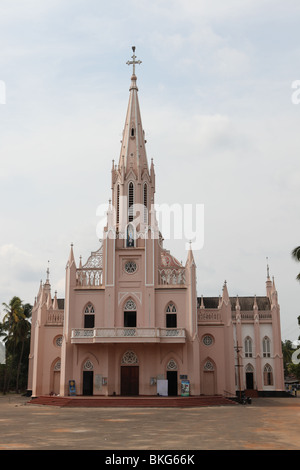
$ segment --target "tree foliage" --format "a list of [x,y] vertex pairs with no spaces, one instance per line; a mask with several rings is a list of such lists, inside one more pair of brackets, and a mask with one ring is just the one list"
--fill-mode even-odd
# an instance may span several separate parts
[[1,371],[0,382],[3,393],[13,390],[19,392],[26,389],[27,385],[28,365],[28,358],[30,346],[30,337],[31,325],[30,320],[32,311],[32,307],[29,303],[24,304],[19,297],[14,296],[8,304],[3,303],[3,307],[4,315],[3,320],[0,324],[0,335],[5,345],[6,351],[5,363],[1,367]]
[[[293,259],[299,262],[300,262],[300,246],[299,246],[295,248],[294,248],[291,254]],[[300,280],[300,273],[299,273],[296,278],[299,282]]]

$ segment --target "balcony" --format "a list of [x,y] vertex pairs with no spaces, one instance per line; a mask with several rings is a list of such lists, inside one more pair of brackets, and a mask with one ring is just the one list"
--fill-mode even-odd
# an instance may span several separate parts
[[185,328],[130,328],[120,327],[118,328],[112,328],[72,329],[71,338],[71,342],[77,344],[106,343],[128,343],[126,342],[135,343],[185,343],[186,339]]
[[76,287],[79,288],[83,289],[94,288],[98,288],[102,287],[103,283],[103,274],[102,269],[94,268],[80,268],[76,270]]

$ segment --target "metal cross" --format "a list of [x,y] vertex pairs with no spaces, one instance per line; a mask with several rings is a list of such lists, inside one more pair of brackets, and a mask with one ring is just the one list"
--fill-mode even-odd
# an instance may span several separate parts
[[135,75],[135,66],[136,64],[140,64],[143,62],[139,60],[138,61],[134,60],[136,59],[135,52],[135,48],[136,50],[135,46],[132,46],[133,54],[132,58],[133,60],[131,61],[127,61],[126,64],[129,65],[133,65],[133,75]]

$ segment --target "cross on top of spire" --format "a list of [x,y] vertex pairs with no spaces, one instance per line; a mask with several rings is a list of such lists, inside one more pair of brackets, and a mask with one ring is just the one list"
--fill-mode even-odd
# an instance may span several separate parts
[[139,60],[136,61],[135,49],[136,49],[135,46],[132,46],[133,54],[132,59],[131,61],[127,61],[126,64],[129,65],[133,65],[133,75],[135,75],[135,66],[136,64],[140,64],[143,62]]

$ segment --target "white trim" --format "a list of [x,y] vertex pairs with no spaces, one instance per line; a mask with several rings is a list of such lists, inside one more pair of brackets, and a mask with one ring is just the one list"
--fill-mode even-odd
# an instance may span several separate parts
[[[114,230],[113,229],[109,229],[108,233],[107,231],[106,244],[106,253],[105,272],[105,286],[108,287],[114,287],[115,283],[115,246],[116,234]],[[107,260],[108,252],[107,240],[111,240],[108,236],[109,232],[113,232],[114,233],[113,242],[113,283],[111,284],[107,284],[107,266],[108,258]]]
[[119,292],[118,295],[118,306],[123,301],[124,297],[129,296],[133,296],[138,300],[141,305],[142,303],[142,293],[140,292],[130,292],[126,291],[128,292]]
[[[149,226],[147,226],[145,232],[146,235],[147,233],[147,236],[145,236],[145,287],[150,287],[154,286],[154,270],[155,266],[154,245],[154,237],[152,237],[152,228]],[[148,237],[147,239],[149,229],[150,229],[151,235],[152,244],[153,252],[152,267],[153,265],[152,274],[152,283],[147,284],[147,260],[148,256],[147,247],[147,243]]]

